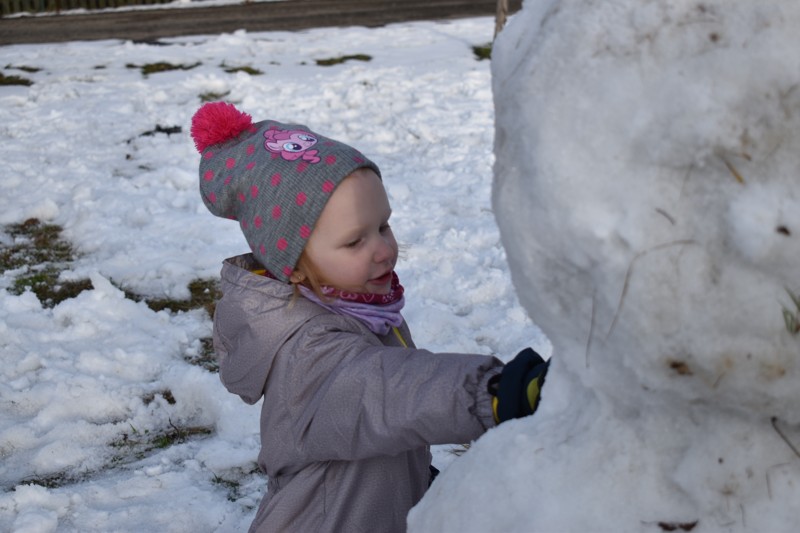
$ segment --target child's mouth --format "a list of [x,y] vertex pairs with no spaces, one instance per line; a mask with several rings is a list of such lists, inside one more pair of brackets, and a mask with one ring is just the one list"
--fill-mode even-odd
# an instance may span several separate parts
[[378,284],[382,285],[383,284],[390,282],[392,278],[392,271],[390,271],[385,274],[379,277],[375,278],[371,280],[370,279],[371,283]]

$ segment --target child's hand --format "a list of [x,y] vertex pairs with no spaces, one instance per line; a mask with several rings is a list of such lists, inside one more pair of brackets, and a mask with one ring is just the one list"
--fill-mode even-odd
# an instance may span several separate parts
[[493,412],[497,423],[533,414],[538,406],[540,394],[549,366],[549,361],[545,361],[540,355],[530,348],[526,348],[504,367],[502,373],[495,376],[490,380],[488,385],[490,394],[494,395],[493,404]]

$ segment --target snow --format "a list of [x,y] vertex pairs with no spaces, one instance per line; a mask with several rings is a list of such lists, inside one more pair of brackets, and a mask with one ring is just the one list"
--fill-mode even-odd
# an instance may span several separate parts
[[[11,294],[15,271],[0,274],[0,531],[242,531],[249,525],[267,482],[254,468],[259,445],[258,409],[225,392],[216,375],[185,360],[199,351],[212,326],[204,311],[155,312],[117,287],[152,297],[186,298],[190,280],[217,277],[221,259],[247,250],[236,224],[209,216],[197,195],[197,155],[188,136],[188,124],[204,93],[218,93],[257,118],[299,121],[366,151],[381,167],[393,208],[393,228],[406,249],[399,270],[409,298],[405,312],[418,344],[433,350],[494,353],[506,360],[527,344],[554,358],[537,415],[491,429],[458,459],[448,446],[436,447],[434,462],[444,472],[408,518],[411,532],[794,531],[798,485],[800,337],[788,329],[783,312],[797,315],[791,295],[800,293],[797,265],[800,258],[800,92],[800,6],[790,1],[739,2],[541,0],[526,3],[499,37],[491,63],[475,59],[470,48],[492,40],[492,18],[299,32],[237,33],[166,39],[167,47],[115,41],[1,47],[3,72],[33,79],[31,87],[0,87],[4,174],[0,225],[35,217],[64,226],[65,236],[82,254],[62,277],[91,279],[94,289],[49,309],[33,293]],[[131,66],[161,61],[196,67],[146,76]],[[319,68],[313,60],[357,53],[370,54],[373,60]],[[153,439],[176,432],[185,437],[161,449]],[[236,65],[259,68],[261,77],[223,71]],[[182,127],[181,133],[151,133],[157,128]]]
[[493,202],[515,287],[525,308],[553,344],[553,360],[539,411],[532,417],[502,425],[483,436],[466,455],[443,474],[409,517],[410,531],[522,531],[567,532],[727,531],[794,532],[800,473],[800,413],[800,335],[784,319],[785,311],[797,318],[798,310],[790,295],[800,293],[800,181],[796,178],[800,162],[800,5],[792,1],[743,2],[546,0],[526,3],[495,43],[492,65],[496,126]]
[[[494,121],[489,61],[477,61],[470,47],[491,42],[495,20],[485,17],[454,21],[399,24],[381,28],[331,28],[300,32],[239,33],[164,39],[161,46],[120,41],[4,46],[0,50],[3,73],[32,79],[32,87],[0,86],[0,133],[4,174],[0,221],[3,226],[35,217],[64,227],[64,236],[81,254],[62,276],[66,280],[91,279],[94,289],[48,309],[30,291],[17,296],[9,291],[18,272],[6,271],[0,279],[0,530],[19,532],[78,531],[229,532],[246,530],[266,487],[266,479],[254,469],[259,446],[258,405],[250,407],[224,389],[215,374],[185,361],[201,352],[201,339],[209,337],[212,325],[204,310],[179,313],[159,312],[125,297],[124,289],[148,297],[187,298],[189,281],[218,277],[222,259],[248,250],[237,224],[209,215],[197,191],[198,156],[188,135],[190,120],[205,93],[219,93],[255,118],[299,121],[360,148],[381,166],[394,212],[392,226],[405,251],[397,270],[406,289],[406,315],[418,345],[437,351],[495,353],[506,360],[528,344],[549,356],[550,344],[517,301],[491,205]],[[371,62],[350,61],[333,67],[318,67],[313,60],[360,53],[372,56]],[[195,68],[145,75],[136,66],[163,61]],[[459,462],[450,445],[435,448],[435,464],[444,471]],[[258,68],[264,75],[225,72],[224,67]],[[183,438],[160,449],[157,439],[177,433]],[[0,243],[14,240],[0,228]],[[181,133],[156,132],[179,126]]]

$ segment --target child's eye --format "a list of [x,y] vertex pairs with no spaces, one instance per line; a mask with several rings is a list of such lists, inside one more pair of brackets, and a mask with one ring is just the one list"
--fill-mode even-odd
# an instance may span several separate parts
[[384,225],[380,226],[379,230],[381,233],[385,233],[387,231],[391,229],[391,228],[390,224],[386,223],[388,224],[382,224]]
[[356,239],[346,244],[345,247],[349,248],[353,248],[357,246],[361,241],[361,239]]

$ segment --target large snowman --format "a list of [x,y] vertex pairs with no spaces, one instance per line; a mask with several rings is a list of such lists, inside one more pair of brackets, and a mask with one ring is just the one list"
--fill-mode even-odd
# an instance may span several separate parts
[[517,292],[525,308],[553,343],[553,360],[538,414],[491,430],[441,476],[409,517],[410,532],[570,532],[727,531],[788,532],[800,529],[800,2],[727,0],[528,0],[496,41],[492,61],[496,121],[494,207]]

